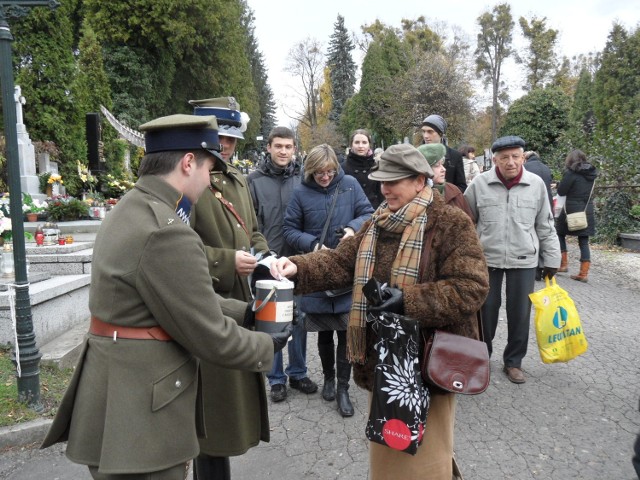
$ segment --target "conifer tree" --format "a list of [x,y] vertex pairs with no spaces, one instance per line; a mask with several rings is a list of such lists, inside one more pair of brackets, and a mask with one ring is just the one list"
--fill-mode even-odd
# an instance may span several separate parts
[[334,31],[330,38],[328,50],[327,65],[330,70],[330,75],[331,91],[332,97],[331,102],[332,108],[329,114],[329,119],[334,122],[338,122],[344,108],[346,101],[354,94],[356,77],[356,66],[351,53],[355,47],[344,25],[344,17],[338,15],[336,23],[334,25]]

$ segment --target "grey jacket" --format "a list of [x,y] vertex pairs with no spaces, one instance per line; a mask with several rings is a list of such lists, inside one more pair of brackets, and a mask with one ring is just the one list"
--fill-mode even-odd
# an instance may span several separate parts
[[561,258],[559,243],[554,226],[554,220],[549,206],[546,188],[542,179],[533,173],[524,170],[520,182],[508,190],[498,177],[494,168],[478,176],[468,187],[464,194],[475,219],[477,232],[483,247],[488,266],[501,269],[530,268],[537,267],[540,250],[544,251],[544,266],[555,268],[559,267]]

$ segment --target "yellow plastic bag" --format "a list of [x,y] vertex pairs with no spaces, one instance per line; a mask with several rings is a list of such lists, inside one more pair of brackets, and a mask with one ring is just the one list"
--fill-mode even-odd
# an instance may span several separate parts
[[574,302],[566,291],[558,286],[554,276],[551,284],[545,276],[546,287],[529,295],[535,310],[535,324],[538,347],[542,361],[547,363],[567,362],[587,351],[588,344]]

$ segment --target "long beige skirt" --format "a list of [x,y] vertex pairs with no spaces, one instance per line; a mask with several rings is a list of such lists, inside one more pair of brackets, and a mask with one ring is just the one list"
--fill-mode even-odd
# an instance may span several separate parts
[[[442,394],[438,393],[432,395],[422,444],[418,448],[417,454],[413,456],[374,442],[369,442],[370,462],[369,480],[452,480],[453,441],[456,399],[454,394]],[[369,393],[369,409],[373,394]]]

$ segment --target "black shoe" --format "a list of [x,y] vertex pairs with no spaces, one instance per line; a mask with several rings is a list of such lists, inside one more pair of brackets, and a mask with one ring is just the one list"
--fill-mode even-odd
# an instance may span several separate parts
[[354,415],[354,409],[349,397],[347,389],[338,388],[337,394],[336,398],[339,412],[343,417],[350,417]]
[[286,399],[287,395],[287,389],[285,384],[275,384],[271,386],[271,391],[270,395],[273,402],[280,402]]
[[307,394],[315,393],[318,389],[318,385],[307,377],[298,380],[290,379],[289,382],[291,387],[300,391]]

